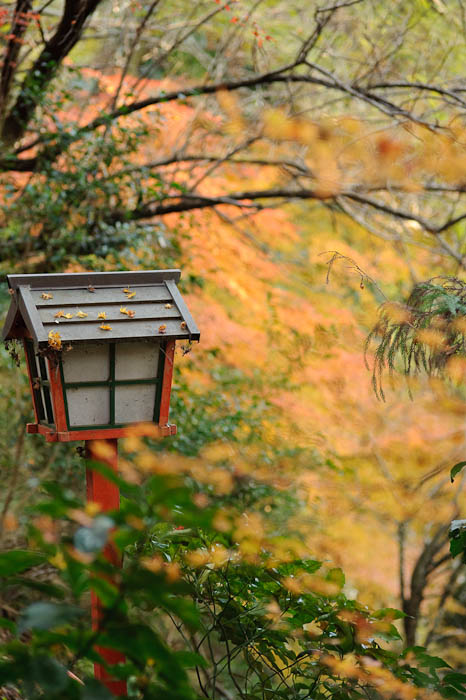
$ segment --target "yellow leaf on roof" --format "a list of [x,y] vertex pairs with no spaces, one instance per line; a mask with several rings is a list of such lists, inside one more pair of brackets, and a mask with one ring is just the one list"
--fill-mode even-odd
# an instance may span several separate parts
[[173,305],[171,303],[167,303],[166,305],[165,303],[165,308],[167,309],[171,309]]
[[166,326],[167,325],[163,324],[159,326],[158,331],[162,334],[166,332]]
[[123,291],[126,294],[131,292],[130,288],[126,287],[128,288],[124,288]]
[[97,318],[100,319],[106,320],[106,312],[99,312]]
[[67,314],[64,314],[64,318],[69,319],[73,318],[73,314],[69,313],[65,313]]
[[54,316],[56,318],[61,318],[65,316],[64,312],[63,310],[59,310]]
[[62,346],[62,343],[60,334],[56,331],[50,331],[48,335],[48,344],[52,349],[57,350],[61,350]]
[[108,331],[112,330],[112,327],[110,325],[106,324],[102,324],[98,327],[102,330]]
[[136,292],[134,291],[127,293],[127,298],[129,299],[133,298],[136,294]]
[[41,294],[41,298],[48,300],[53,298],[53,295],[45,292]]
[[76,315],[80,318],[84,318],[88,316],[88,314],[79,310]]
[[127,315],[129,318],[133,318],[135,315],[135,311],[133,310],[129,310],[125,307],[120,307],[120,313]]

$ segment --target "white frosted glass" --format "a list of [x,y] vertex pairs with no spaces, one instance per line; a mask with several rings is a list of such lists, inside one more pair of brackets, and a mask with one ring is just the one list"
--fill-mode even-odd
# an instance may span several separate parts
[[108,381],[109,377],[109,346],[101,344],[88,344],[84,345],[75,345],[69,352],[63,353],[63,369],[65,382]]
[[153,342],[122,342],[116,344],[115,373],[116,380],[133,379],[151,379],[156,377],[157,373],[159,350],[159,343]]
[[69,419],[71,427],[82,426],[87,426],[104,425],[108,424],[110,419],[109,396],[109,390],[104,387],[84,387],[82,388],[67,388],[66,393]]
[[124,424],[128,423],[153,421],[156,385],[126,385],[115,387],[115,422]]

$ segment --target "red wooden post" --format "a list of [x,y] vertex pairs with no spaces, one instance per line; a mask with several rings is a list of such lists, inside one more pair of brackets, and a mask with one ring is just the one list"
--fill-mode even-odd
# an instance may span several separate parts
[[[98,503],[103,511],[118,510],[120,503],[119,487],[88,467],[86,471],[87,493],[87,501]],[[102,449],[95,449],[93,440],[86,441],[86,458],[104,463],[116,472],[118,468],[118,446],[117,439],[108,439],[97,442],[108,446],[108,455],[102,456]],[[111,677],[102,665],[94,664],[95,678],[99,680],[113,693],[118,696],[127,696],[127,688],[125,680],[116,680]],[[125,661],[124,655],[118,651],[99,647],[97,650],[110,666]],[[102,613],[101,601],[92,590],[91,595],[91,607],[93,627],[97,629]],[[121,558],[115,547],[110,543],[104,548],[104,556],[115,566],[121,565]]]
[[170,401],[172,382],[175,347],[175,340],[168,340],[165,349],[165,356],[162,386],[162,391],[159,415],[159,425],[164,426],[168,424],[170,405]]

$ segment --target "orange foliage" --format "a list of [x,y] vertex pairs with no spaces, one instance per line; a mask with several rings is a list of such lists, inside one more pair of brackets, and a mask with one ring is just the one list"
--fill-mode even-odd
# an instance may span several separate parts
[[[332,215],[322,208],[301,204],[256,213],[236,222],[237,209],[222,207],[222,218],[207,209],[184,218],[174,214],[164,217],[167,229],[176,228],[181,234],[183,272],[203,277],[205,286],[188,294],[188,303],[200,327],[203,351],[219,347],[221,362],[246,374],[252,381],[259,371],[263,395],[274,408],[274,422],[264,428],[271,446],[287,445],[306,449],[307,458],[283,459],[273,470],[261,463],[253,445],[234,451],[236,475],[246,473],[276,482],[280,489],[294,482],[302,492],[308,515],[294,522],[305,550],[343,565],[351,586],[369,603],[387,602],[387,596],[397,606],[397,526],[407,522],[411,532],[406,554],[410,563],[435,524],[448,521],[453,515],[452,493],[448,486],[448,469],[464,448],[463,430],[465,405],[440,386],[421,381],[413,403],[396,378],[387,405],[376,402],[363,356],[364,339],[375,318],[380,297],[373,289],[361,288],[359,277],[343,265],[336,267],[327,285],[324,251],[336,250],[352,258],[390,294],[397,289],[409,290],[413,274],[420,279],[432,276],[432,267],[441,270],[441,262],[428,251],[407,245],[402,255],[396,247],[374,237],[343,215]],[[349,117],[317,126],[305,121],[288,122],[282,112],[269,112],[264,125],[269,137],[316,144],[306,163],[315,173],[322,198],[340,191],[362,174],[371,182],[394,181],[412,189],[418,186],[417,175],[432,169],[449,180],[464,172],[463,133],[457,132],[458,145],[413,126],[414,139],[398,131],[365,138],[365,148],[349,146],[363,136],[364,125]],[[193,147],[221,146],[215,130],[223,128],[221,116],[197,112],[186,100],[184,104],[173,102],[125,119],[128,127],[142,118],[151,131],[138,157],[144,162],[165,157],[191,132]],[[260,170],[248,164],[234,169],[225,163],[198,187],[205,196],[252,184],[256,187],[277,184],[278,170]],[[244,556],[254,558],[265,539],[273,557],[285,556],[278,542],[270,542],[259,523],[236,523],[236,535]],[[233,479],[211,453],[188,466],[196,478],[210,482],[219,494],[229,493]],[[185,468],[179,457],[142,454],[135,463],[140,470],[166,472]],[[209,380],[196,353],[177,360],[197,388],[204,389]],[[220,95],[220,104],[232,117],[227,123],[230,138],[235,138],[245,127],[230,95]],[[223,562],[227,551],[192,553],[194,566],[206,561]],[[105,101],[100,93],[92,98],[86,109],[85,122],[98,115]],[[145,94],[175,87],[174,83],[147,81]],[[95,74],[103,91],[112,92],[117,78]],[[183,181],[183,170],[174,165],[177,181]],[[129,464],[123,463],[131,479],[138,479]],[[68,117],[79,119],[78,105]],[[451,372],[463,375],[465,369],[452,367]],[[158,567],[160,562],[150,561],[147,567]],[[333,155],[337,149],[341,153],[338,163]],[[321,465],[329,458],[335,466]],[[310,517],[318,526],[309,528]],[[430,343],[438,342],[431,332]]]

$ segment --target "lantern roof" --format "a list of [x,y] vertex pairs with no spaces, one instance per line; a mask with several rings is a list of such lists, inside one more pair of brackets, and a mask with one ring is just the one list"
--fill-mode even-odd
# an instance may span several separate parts
[[164,338],[194,340],[199,340],[200,333],[177,287],[180,276],[180,270],[152,270],[148,271],[13,275],[7,276],[12,301],[2,333],[3,341],[29,335],[40,348],[49,345],[50,334],[58,333],[62,344],[90,341],[110,342],[119,340]]

